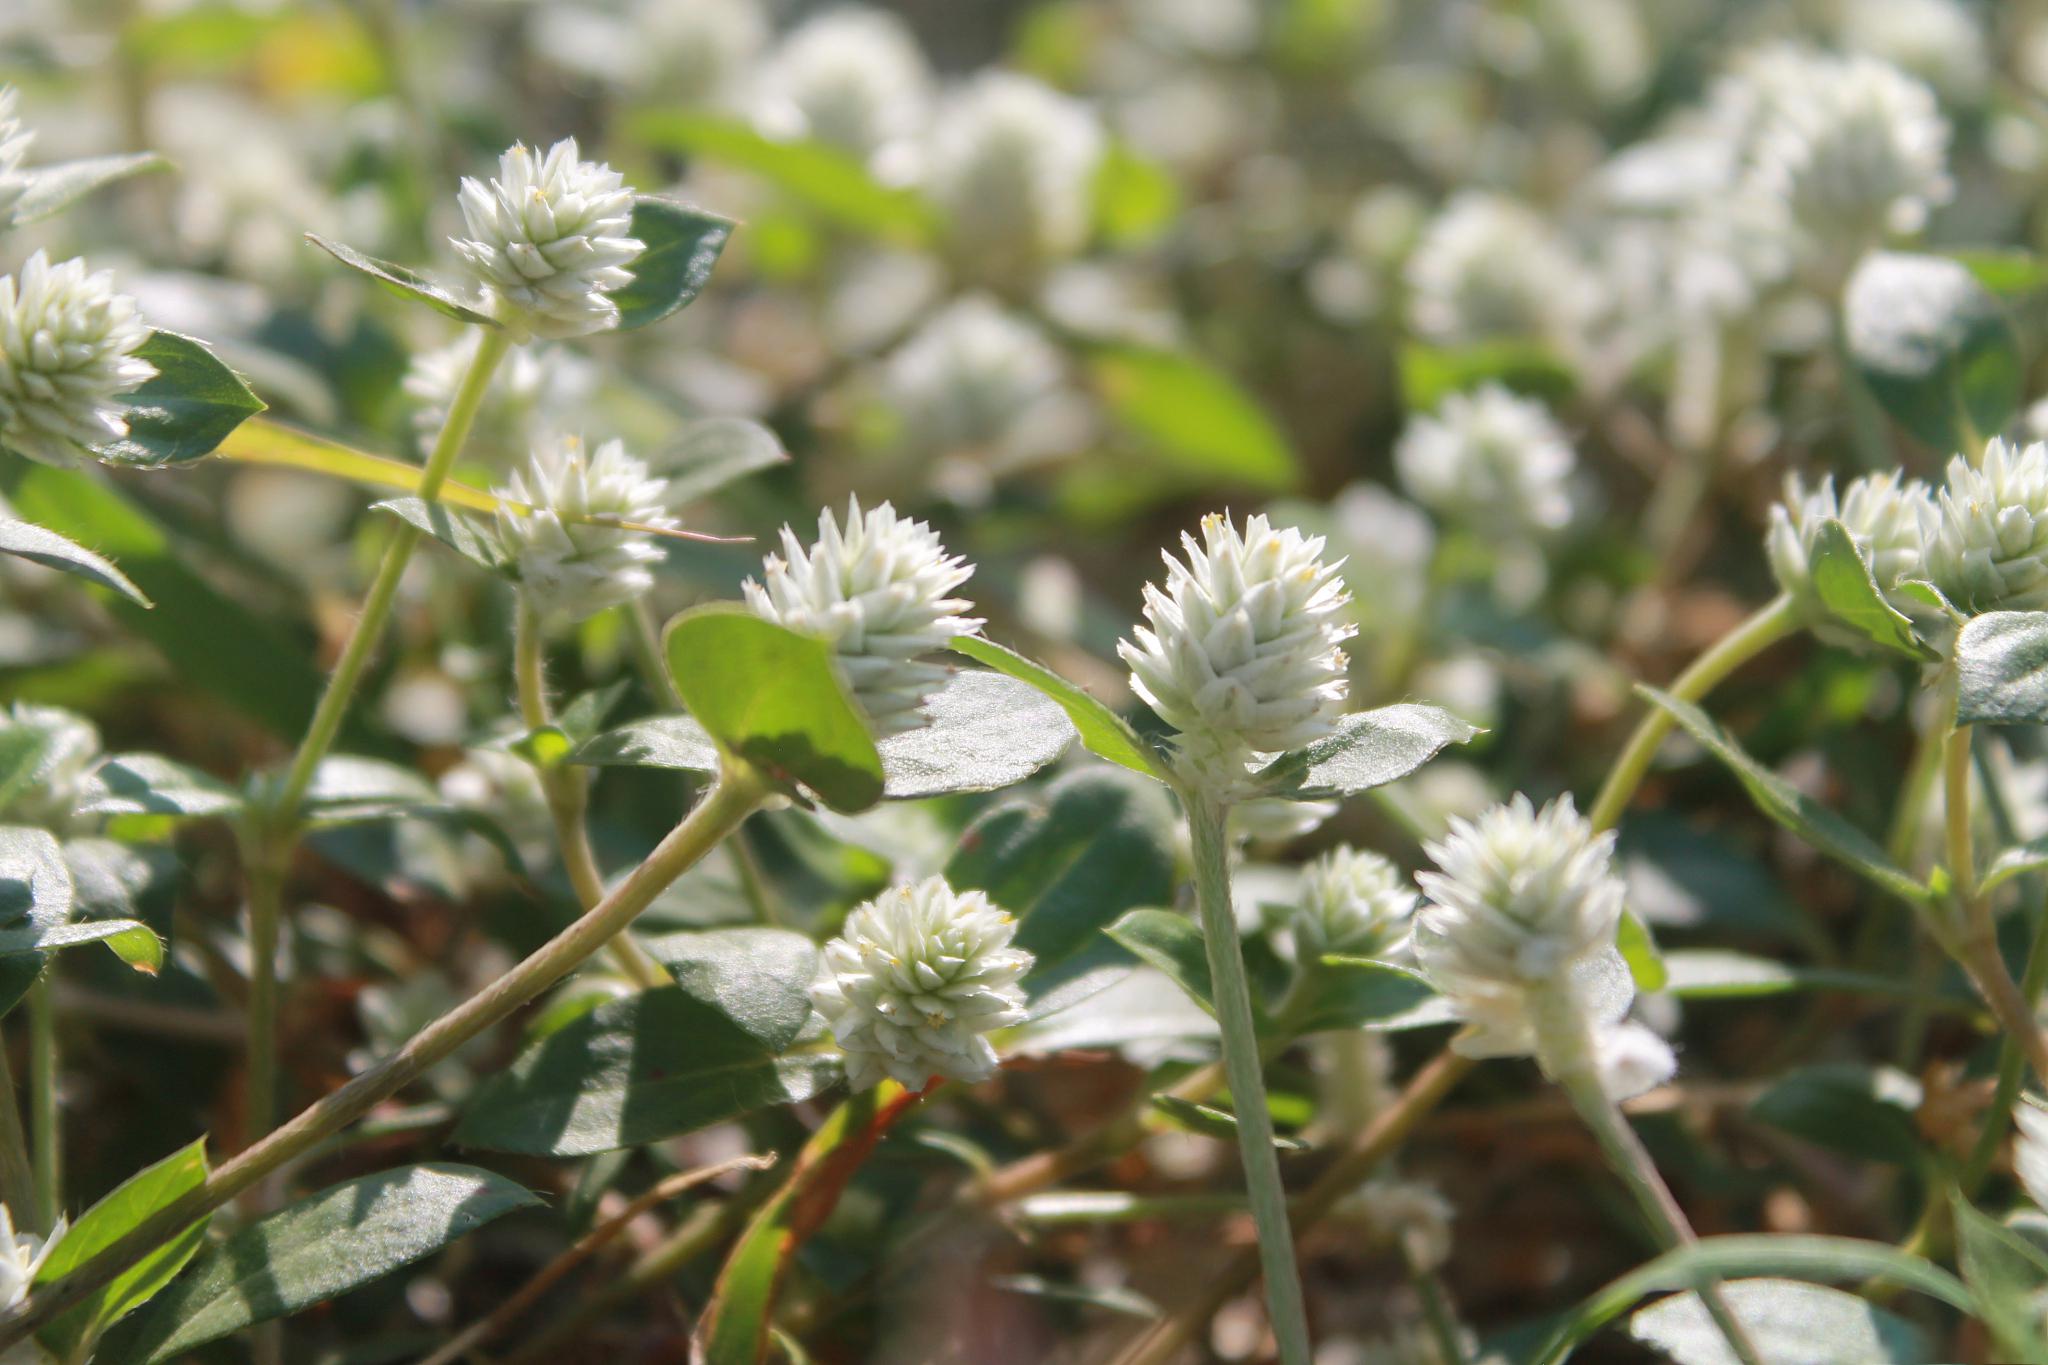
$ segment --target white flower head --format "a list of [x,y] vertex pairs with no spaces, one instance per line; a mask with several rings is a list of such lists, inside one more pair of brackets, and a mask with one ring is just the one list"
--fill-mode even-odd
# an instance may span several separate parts
[[1337,1211],[1339,1217],[1359,1222],[1370,1241],[1402,1247],[1419,1267],[1435,1271],[1448,1261],[1452,1249],[1454,1209],[1436,1186],[1423,1181],[1380,1176],[1359,1186],[1342,1200]]
[[1146,623],[1119,645],[1119,654],[1131,668],[1133,689],[1176,731],[1180,758],[1192,777],[1226,795],[1245,778],[1245,765],[1257,754],[1293,750],[1329,733],[1347,695],[1347,661],[1340,645],[1356,631],[1345,616],[1348,599],[1338,569],[1321,559],[1325,541],[1292,528],[1274,529],[1263,515],[1250,516],[1241,532],[1225,514],[1211,514],[1201,521],[1202,543],[1183,534],[1185,562],[1165,553],[1167,585],[1148,584],[1143,592]]
[[2029,1199],[2040,1209],[2048,1210],[2048,1111],[2030,1097],[2024,1098],[2012,1108],[2013,1119],[2017,1130],[2013,1158],[2015,1172]]
[[601,163],[580,160],[576,140],[569,137],[542,154],[517,143],[501,156],[499,176],[487,184],[465,176],[458,199],[470,237],[451,242],[481,283],[489,310],[518,337],[575,337],[616,327],[620,311],[609,295],[632,281],[627,267],[645,246],[629,236],[633,194],[618,172]]
[[1903,611],[1908,604],[1893,592],[1900,580],[1918,577],[1922,570],[1922,523],[1933,506],[1933,495],[1925,484],[1895,471],[1858,476],[1838,497],[1830,475],[1809,491],[1795,472],[1787,476],[1784,499],[1772,508],[1766,538],[1766,556],[1779,587],[1793,598],[1816,631],[1837,644],[1854,644],[1862,637],[1833,625],[1814,593],[1810,567],[1823,523],[1839,519],[1869,567],[1879,588]]
[[1977,101],[1986,96],[1989,59],[1979,21],[1971,8],[1955,0],[1884,0],[1880,3],[1850,3],[1841,7],[1839,32],[1844,47],[1881,59],[1926,81],[1947,98]]
[[495,492],[500,498],[535,509],[528,514],[504,507],[496,514],[495,537],[523,593],[545,619],[577,621],[638,596],[653,586],[650,566],[663,556],[647,532],[591,522],[591,518],[663,529],[674,526],[665,506],[666,482],[654,476],[615,439],[590,450],[578,436],[549,436],[535,443],[528,465]]
[[1407,491],[1419,501],[1441,512],[1490,529],[1524,532],[1556,531],[1569,523],[1573,511],[1569,487],[1577,462],[1571,444],[1541,403],[1518,396],[1493,382],[1474,391],[1446,396],[1436,413],[1413,418],[1394,449],[1396,468]]
[[1101,125],[1092,108],[1031,78],[1002,71],[985,72],[951,96],[937,118],[928,153],[926,189],[945,216],[955,257],[983,278],[1006,282],[1030,277],[1044,264],[1072,254],[1084,244],[1092,224],[1095,174],[1106,144]]
[[94,449],[127,434],[128,427],[115,400],[155,376],[155,367],[133,354],[151,335],[132,298],[116,292],[111,272],[88,273],[84,260],[75,258],[53,266],[40,249],[29,258],[17,276],[0,278],[0,446],[49,464],[72,464],[91,455]]
[[1300,887],[1289,923],[1293,933],[1297,959],[1306,964],[1328,953],[1374,957],[1393,951],[1405,937],[1419,898],[1410,882],[1391,861],[1377,854],[1341,844],[1302,867]]
[[817,543],[806,549],[789,526],[782,529],[782,553],[766,557],[761,583],[750,579],[742,586],[747,603],[760,616],[790,629],[821,636],[833,646],[850,690],[880,738],[920,727],[922,702],[946,680],[950,670],[922,658],[977,630],[982,622],[964,615],[974,604],[952,595],[974,572],[961,557],[950,555],[927,523],[900,517],[888,502],[863,512],[857,499],[850,499],[843,528],[828,509],[820,512]]
[[29,186],[29,178],[22,168],[28,149],[34,138],[34,132],[24,128],[16,114],[18,91],[11,86],[0,86],[0,229],[10,225],[17,204]]
[[[522,450],[530,448],[542,433],[559,429],[584,410],[597,393],[600,375],[595,363],[563,346],[513,348],[494,374],[476,418],[471,442],[478,449]],[[430,444],[444,426],[449,408],[482,340],[481,330],[467,327],[454,343],[414,354],[401,384],[415,406],[412,420],[415,433],[423,446]]]
[[1405,269],[1412,326],[1426,339],[1441,344],[1463,344],[1506,337],[1551,337],[1567,329],[1590,293],[1583,269],[1547,222],[1521,202],[1483,191],[1462,191],[1430,222],[1409,258]]
[[766,59],[757,73],[753,117],[771,137],[815,139],[867,160],[907,140],[926,120],[931,75],[915,36],[902,18],[881,9],[850,7],[821,13],[793,30]]
[[2048,607],[2048,446],[2037,442],[2018,448],[1994,437],[1975,467],[1963,456],[1952,457],[1947,470],[1947,484],[1922,516],[1927,575],[1955,606],[1970,615],[1997,610],[2041,610]]
[[86,795],[90,774],[102,754],[99,732],[87,718],[61,708],[16,702],[0,715],[0,742],[18,779],[0,791],[0,822],[65,831],[75,823],[77,809]]
[[0,1203],[0,1311],[13,1310],[25,1301],[44,1262],[67,1230],[67,1222],[61,1217],[47,1238],[28,1232],[16,1231],[10,1208]]
[[1032,954],[1011,946],[1017,922],[979,891],[958,892],[937,876],[888,891],[850,913],[840,934],[823,949],[823,973],[810,994],[846,1056],[849,1084],[856,1092],[890,1078],[915,1091],[937,1076],[974,1083],[993,1075],[998,1061],[986,1033],[1024,1020],[1024,994],[1017,983],[1033,962]]
[[1063,357],[1041,331],[982,295],[969,295],[946,305],[886,360],[882,383],[883,398],[902,421],[904,440],[920,450],[932,453],[971,451],[986,453],[999,465],[1050,452],[1032,449],[1034,438],[1050,424],[1056,432],[1067,395]]

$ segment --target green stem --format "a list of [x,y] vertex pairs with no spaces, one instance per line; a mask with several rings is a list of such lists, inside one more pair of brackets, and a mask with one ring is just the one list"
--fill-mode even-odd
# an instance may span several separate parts
[[283,893],[290,848],[279,840],[259,837],[245,840],[244,858],[249,886],[249,990],[247,1004],[244,1145],[257,1141],[275,1125],[278,1105],[278,990],[277,961],[282,923]]
[[38,1200],[27,1134],[23,1125],[12,1068],[4,1044],[0,1044],[0,1201],[6,1205],[13,1223],[18,1228],[26,1227],[39,1218]]
[[[1538,1050],[1545,1069],[1557,1080],[1602,1150],[1615,1174],[1620,1177],[1648,1220],[1661,1246],[1667,1250],[1697,1242],[1697,1237],[1636,1132],[1601,1083],[1592,1030],[1580,1001],[1566,988],[1531,992]],[[1700,1297],[1737,1359],[1748,1365],[1761,1365],[1761,1359],[1742,1326],[1728,1306],[1718,1281],[1705,1281],[1699,1287]]]
[[[1958,1186],[1966,1198],[1976,1196],[2009,1127],[2008,1121],[2026,1075],[2027,1063],[2023,1045],[2009,1032],[2000,1042],[1997,1086],[1982,1129],[1957,1176]],[[2048,989],[2048,907],[2044,907],[2037,919],[2019,989],[2030,1006],[2040,1000],[2044,989]]]
[[2035,1017],[2032,1000],[2012,978],[1999,946],[1989,898],[1979,888],[1971,830],[1971,726],[1953,726],[1944,747],[1945,831],[1954,902],[1960,908],[1961,938],[1946,944],[1969,975],[2009,1039],[2020,1047],[2037,1077],[2048,1083],[2048,1040]]
[[62,1213],[62,1164],[60,1119],[58,1099],[58,1054],[53,1007],[47,969],[30,988],[27,999],[31,1041],[30,1076],[32,1147],[36,1212],[40,1227],[47,1232]]
[[1192,836],[1196,891],[1222,1045],[1226,1076],[1232,1097],[1249,1198],[1266,1284],[1266,1297],[1282,1365],[1308,1365],[1311,1359],[1306,1315],[1276,1152],[1247,977],[1236,922],[1228,874],[1227,804],[1196,790],[1183,793]]
[[[1791,598],[1783,593],[1748,618],[1698,658],[1666,690],[1680,701],[1697,702],[1745,662],[1798,629],[1798,616]],[[1652,707],[1644,716],[1615,761],[1587,816],[1596,830],[1609,828],[1619,820],[1675,722],[1663,708]]]
[[110,1282],[161,1243],[317,1146],[423,1075],[476,1036],[504,1021],[606,945],[662,892],[757,810],[770,791],[764,778],[740,760],[728,759],[718,783],[647,858],[588,912],[473,997],[428,1025],[400,1048],[212,1172],[201,1186],[157,1211],[101,1253],[53,1285],[41,1287],[25,1307],[0,1320],[0,1351]]

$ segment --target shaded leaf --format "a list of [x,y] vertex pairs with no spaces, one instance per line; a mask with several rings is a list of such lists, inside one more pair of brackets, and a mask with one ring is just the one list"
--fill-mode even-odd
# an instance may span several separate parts
[[1093,697],[1043,665],[978,635],[953,640],[952,649],[1036,688],[1059,704],[1073,724],[1084,747],[1100,757],[1160,781],[1170,780],[1161,761],[1121,717]]
[[471,562],[488,571],[502,573],[508,569],[508,561],[497,538],[486,528],[439,502],[430,503],[416,497],[403,497],[373,504],[373,510],[387,512],[429,535]]
[[495,319],[461,302],[453,292],[404,266],[374,258],[345,245],[308,232],[307,240],[329,253],[343,264],[376,280],[392,293],[404,298],[423,303],[446,316],[465,323],[496,328],[500,325]]
[[0,554],[8,554],[83,578],[119,593],[143,608],[151,607],[150,599],[110,561],[57,533],[28,522],[0,517]]
[[205,773],[154,754],[124,754],[107,758],[92,773],[79,809],[84,813],[103,815],[146,814],[191,818],[230,815],[242,809],[243,797],[235,789]]
[[2008,612],[1985,613],[1967,620],[1958,635],[1954,655],[1958,671],[1957,724],[2048,724],[2048,612]]
[[1189,916],[1171,911],[1147,908],[1129,911],[1104,930],[1110,937],[1149,964],[1164,972],[1206,1011],[1213,1013],[1213,986],[1201,929]]
[[681,932],[647,939],[642,946],[672,974],[682,991],[712,1006],[771,1051],[783,1051],[794,1043],[813,1013],[808,990],[818,971],[819,951],[803,934],[774,928],[742,927],[698,932]]
[[1894,1068],[1845,1063],[1832,1063],[1796,1068],[1777,1079],[1751,1106],[1751,1118],[1855,1158],[1914,1166],[1924,1155],[1914,1115],[1923,1098],[1920,1083]]
[[1415,971],[1372,959],[1333,955],[1322,958],[1296,1000],[1290,1001],[1284,1017],[1291,1035],[1368,1028],[1407,1015],[1438,997],[1436,989]]
[[2021,359],[2013,326],[2002,305],[1961,263],[1934,256],[1879,251],[1866,256],[1849,281],[1842,305],[1847,348],[1861,378],[1888,413],[1912,434],[1941,452],[1968,449],[2004,427],[2017,409],[2021,396]]
[[1955,1222],[1959,1267],[1975,1301],[1975,1311],[2002,1344],[2032,1365],[2048,1362],[2048,1340],[2041,1335],[2035,1300],[2048,1281],[2048,1253],[2016,1232],[1989,1218],[1952,1190],[1951,1207]]
[[1261,795],[1313,800],[1352,795],[1392,782],[1413,772],[1450,744],[1466,743],[1482,731],[1440,708],[1407,702],[1347,715],[1339,719],[1334,733],[1292,753],[1280,756],[1253,775]]
[[636,198],[631,216],[630,236],[645,247],[626,267],[633,281],[609,295],[619,308],[618,330],[632,330],[660,321],[691,303],[703,289],[736,224],[730,219],[658,198],[643,196]]
[[651,468],[668,479],[667,502],[677,506],[702,499],[751,474],[789,462],[790,456],[775,432],[764,424],[736,417],[712,417],[691,422],[678,442],[649,463]]
[[95,456],[108,463],[153,468],[180,465],[210,455],[232,431],[266,407],[242,379],[199,341],[158,329],[134,353],[157,368],[156,375],[117,400],[128,433],[94,449]]

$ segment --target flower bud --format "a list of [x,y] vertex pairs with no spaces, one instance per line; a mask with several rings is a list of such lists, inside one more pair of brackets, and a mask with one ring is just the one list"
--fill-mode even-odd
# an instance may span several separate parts
[[1360,1222],[1369,1241],[1401,1247],[1414,1264],[1425,1270],[1437,1270],[1449,1259],[1452,1248],[1454,1212],[1449,1202],[1435,1186],[1423,1181],[1382,1176],[1363,1183],[1341,1201],[1336,1212],[1339,1218]]
[[750,579],[743,588],[747,603],[760,616],[787,628],[824,637],[833,647],[853,697],[866,714],[878,738],[919,728],[922,702],[945,681],[949,670],[921,658],[978,629],[982,621],[960,614],[972,609],[971,601],[950,596],[974,571],[961,557],[948,555],[935,532],[925,523],[900,517],[887,502],[863,514],[857,499],[850,499],[843,529],[828,510],[820,511],[818,541],[807,550],[787,525],[782,530],[783,554],[767,556],[760,584]]
[[811,988],[811,997],[846,1056],[849,1083],[856,1092],[890,1078],[915,1091],[937,1076],[974,1083],[993,1075],[998,1061],[985,1033],[1023,1021],[1024,994],[1017,983],[1033,962],[1032,954],[1010,946],[1017,922],[979,891],[957,892],[935,875],[915,884],[898,887],[853,910],[841,933],[823,949],[824,976]]
[[521,589],[538,613],[550,620],[578,621],[641,595],[653,585],[649,566],[663,555],[647,532],[591,523],[589,517],[661,528],[674,526],[665,506],[666,482],[650,476],[646,466],[612,439],[590,452],[579,437],[551,436],[534,445],[529,465],[496,492],[500,498],[534,509],[529,514],[501,507],[495,523],[495,537]]
[[1927,575],[1957,608],[1971,615],[1997,610],[2041,610],[2048,607],[2048,446],[2038,442],[2019,448],[1993,437],[1976,467],[1961,455],[1950,459],[1946,484],[1931,506],[1920,511]]
[[1473,393],[1446,396],[1435,414],[1414,417],[1394,448],[1396,466],[1406,490],[1422,504],[1481,527],[1511,533],[1554,531],[1566,526],[1573,512],[1568,485],[1578,463],[1570,443],[1542,404],[1516,395],[1490,382]]
[[521,341],[531,336],[566,338],[614,328],[620,319],[616,303],[607,296],[632,281],[627,266],[645,247],[628,235],[634,197],[619,173],[601,163],[580,161],[576,140],[559,141],[543,155],[517,143],[501,156],[499,177],[486,184],[469,177],[463,179],[459,201],[470,237],[451,242],[483,286],[486,308]]
[[919,452],[931,455],[965,452],[981,453],[997,471],[1041,454],[1052,454],[1075,424],[1065,421],[1067,402],[1062,355],[1036,327],[1006,312],[984,295],[970,295],[945,306],[887,359],[882,383],[883,397],[901,420],[903,440]]
[[75,258],[53,266],[39,249],[14,277],[0,278],[0,446],[49,464],[77,463],[108,442],[127,434],[127,424],[114,400],[155,376],[155,367],[133,354],[151,335],[132,299],[115,291],[111,272],[87,273],[85,261]]
[[1325,954],[1379,956],[1395,948],[1406,934],[1419,898],[1408,880],[1393,863],[1378,854],[1340,845],[1302,867],[1300,888],[1290,922],[1298,961],[1311,963]]
[[11,86],[0,86],[0,229],[11,223],[16,205],[28,188],[29,179],[23,169],[23,163],[35,132],[23,128],[16,114],[18,91]]
[[1179,758],[1188,774],[1228,800],[1255,755],[1297,749],[1329,733],[1347,695],[1346,660],[1340,644],[1356,632],[1345,618],[1348,596],[1335,566],[1321,562],[1324,539],[1272,528],[1263,515],[1251,516],[1241,532],[1222,514],[1211,514],[1202,521],[1203,545],[1184,534],[1185,564],[1167,553],[1167,587],[1145,586],[1146,623],[1119,645],[1119,654],[1132,669],[1132,687],[1178,734]]
[[1772,508],[1765,548],[1771,570],[1781,589],[1791,596],[1812,627],[1831,642],[1848,645],[1862,638],[1830,624],[1830,617],[1815,594],[1811,578],[1811,560],[1823,522],[1839,519],[1868,566],[1880,590],[1902,611],[1908,604],[1893,591],[1901,580],[1918,576],[1922,568],[1922,520],[1933,506],[1933,495],[1922,481],[1906,479],[1896,472],[1863,475],[1851,481],[1838,500],[1831,475],[1809,492],[1796,473],[1787,476],[1784,500]]

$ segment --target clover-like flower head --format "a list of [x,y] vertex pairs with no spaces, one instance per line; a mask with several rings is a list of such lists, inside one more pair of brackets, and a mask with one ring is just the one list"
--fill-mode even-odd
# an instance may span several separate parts
[[28,187],[29,179],[22,168],[35,132],[23,127],[16,113],[19,92],[12,86],[0,86],[0,229],[11,223],[16,205]]
[[609,295],[632,281],[627,267],[645,247],[629,235],[634,193],[608,165],[580,160],[576,140],[559,141],[544,154],[517,143],[501,156],[499,176],[487,184],[466,176],[458,198],[469,235],[451,242],[481,283],[489,310],[517,337],[574,337],[616,327],[620,311]]
[[1541,403],[1518,396],[1491,382],[1473,392],[1448,395],[1435,414],[1416,416],[1401,436],[1395,448],[1395,465],[1406,489],[1414,498],[1442,513],[1485,527],[1511,532],[1554,531],[1564,527],[1573,515],[1569,484],[1578,463],[1570,443]]
[[904,440],[922,452],[942,453],[964,451],[984,452],[997,464],[1033,453],[1024,445],[1032,427],[1046,425],[1032,419],[1054,414],[1065,395],[1064,366],[1060,353],[1037,327],[1011,314],[984,295],[968,295],[942,308],[887,359],[882,394],[902,420]]
[[1012,947],[1016,919],[993,905],[981,891],[957,892],[938,876],[888,891],[851,912],[840,934],[823,950],[823,972],[810,993],[845,1054],[850,1085],[857,1091],[891,1078],[916,1091],[938,1076],[972,1083],[992,1076],[998,1062],[986,1033],[1024,1020],[1024,995],[1018,983],[1033,961],[1031,953]]
[[615,439],[590,450],[578,436],[548,436],[535,443],[529,463],[496,492],[502,499],[534,509],[529,513],[501,507],[495,523],[495,537],[523,593],[545,619],[578,621],[645,593],[652,585],[651,567],[663,554],[647,532],[604,522],[667,529],[675,524],[666,509],[666,486]]
[[1811,577],[1811,562],[1823,523],[1839,519],[1870,569],[1879,589],[1902,611],[1909,604],[1894,591],[1902,580],[1919,577],[1923,567],[1923,521],[1933,506],[1933,495],[1924,483],[1895,471],[1862,475],[1851,481],[1838,498],[1831,474],[1809,490],[1796,473],[1787,476],[1784,499],[1771,509],[1765,549],[1773,576],[1818,632],[1844,645],[1861,638],[1829,625],[1829,617],[1815,595]]
[[94,449],[127,434],[128,426],[115,400],[155,376],[155,367],[133,354],[151,335],[132,298],[116,292],[111,272],[88,273],[84,260],[75,258],[53,266],[39,249],[14,277],[0,278],[0,446],[49,464],[74,464],[91,455]]
[[956,638],[974,633],[983,622],[964,615],[974,604],[952,595],[974,572],[964,559],[947,553],[936,532],[927,523],[900,517],[888,502],[863,512],[857,499],[850,499],[843,528],[828,509],[820,512],[817,541],[806,549],[789,526],[782,529],[782,554],[767,556],[761,581],[748,580],[743,589],[747,603],[759,615],[787,628],[824,637],[832,646],[854,698],[866,714],[877,738],[919,728],[921,704],[947,679],[948,669],[924,659]]
[[1464,344],[1507,337],[1538,338],[1554,336],[1578,315],[1590,293],[1585,271],[1548,223],[1523,203],[1492,193],[1466,190],[1456,195],[1428,225],[1405,267],[1412,325],[1427,339],[1443,344]]
[[2048,607],[2048,446],[2038,442],[2017,448],[1995,437],[1976,466],[1960,455],[1950,459],[1946,483],[1931,508],[1921,511],[1927,577],[1963,612],[1975,614],[1997,610],[2041,610]]
[[1245,777],[1245,765],[1255,754],[1294,750],[1329,733],[1347,695],[1346,659],[1340,645],[1355,632],[1344,611],[1349,600],[1336,565],[1322,561],[1323,541],[1292,528],[1274,529],[1263,515],[1250,516],[1241,531],[1222,513],[1202,519],[1202,543],[1183,535],[1185,562],[1165,553],[1167,583],[1144,588],[1146,625],[1135,628],[1118,652],[1131,669],[1133,689],[1176,731],[1180,759],[1193,777],[1225,797]]
[[1340,845],[1304,865],[1294,910],[1289,919],[1299,961],[1310,962],[1327,953],[1374,957],[1388,952],[1405,937],[1419,898],[1410,882],[1393,863],[1378,854]]
[[938,116],[929,152],[926,188],[945,216],[956,257],[980,277],[1006,283],[1076,251],[1085,241],[1092,222],[1094,177],[1106,143],[1097,115],[1087,105],[1028,77],[994,70],[981,75],[950,97]]
[[801,137],[824,142],[865,161],[906,140],[925,121],[930,72],[915,35],[898,15],[873,8],[844,8],[821,13],[790,32],[759,68],[754,104],[756,121],[772,136]]

